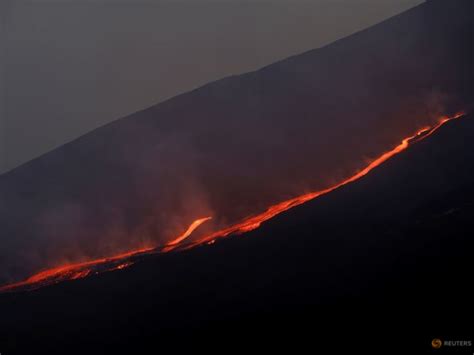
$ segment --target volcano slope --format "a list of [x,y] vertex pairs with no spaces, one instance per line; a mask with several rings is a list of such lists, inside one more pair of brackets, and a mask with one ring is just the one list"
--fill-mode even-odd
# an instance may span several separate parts
[[[430,337],[443,335],[461,337],[472,334],[472,307],[473,292],[470,281],[473,268],[474,158],[474,116],[467,115],[460,119],[448,122],[434,134],[391,159],[359,180],[284,213],[265,223],[258,230],[185,251],[146,257],[129,268],[79,280],[62,283],[30,292],[0,295],[1,333],[0,344],[12,353],[29,347],[63,353],[85,348],[90,353],[107,353],[127,349],[139,353],[148,346],[162,349],[203,346],[207,350],[224,340],[229,347],[252,346],[251,339],[267,349],[288,345],[294,350],[301,346],[328,346],[332,353],[339,353],[343,347],[353,348],[355,341],[365,351],[386,351],[398,346],[412,350],[411,345],[430,350]],[[361,336],[369,337],[371,341],[360,343]]]
[[273,204],[309,191],[321,190],[348,176],[365,164],[367,158],[375,157],[421,127],[429,125],[441,115],[467,109],[474,90],[472,40],[474,32],[473,2],[469,0],[430,1],[380,24],[327,46],[282,61],[253,72],[223,79],[105,126],[0,177],[0,285],[21,280],[45,268],[125,253],[131,249],[165,244],[182,233],[194,220],[208,216],[214,217],[203,228],[220,229]]

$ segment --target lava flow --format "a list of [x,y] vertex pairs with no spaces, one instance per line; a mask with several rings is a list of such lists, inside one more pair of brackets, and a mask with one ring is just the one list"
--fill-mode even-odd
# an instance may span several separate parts
[[132,258],[152,252],[155,248],[142,248],[113,256],[80,263],[67,264],[40,272],[23,281],[6,285],[0,288],[0,292],[20,290],[33,290],[40,287],[58,283],[63,281],[79,279],[88,276],[104,272],[122,269],[133,264]]
[[133,264],[135,259],[145,254],[151,254],[168,252],[174,250],[185,250],[200,245],[213,243],[217,239],[231,235],[241,234],[256,229],[264,222],[283,212],[328,193],[338,188],[360,179],[372,170],[394,156],[405,150],[411,145],[424,139],[431,135],[447,122],[461,117],[466,114],[462,112],[450,117],[441,117],[436,125],[422,128],[413,135],[406,138],[397,146],[376,158],[364,168],[345,180],[335,185],[325,189],[305,194],[279,203],[270,207],[262,213],[245,218],[241,222],[188,243],[184,243],[199,226],[211,219],[211,216],[195,220],[184,233],[164,246],[160,247],[150,247],[136,250],[110,257],[79,263],[65,265],[38,273],[21,282],[6,285],[0,288],[0,292],[24,290],[31,290],[68,280],[73,280],[108,271],[123,269]]
[[307,202],[357,180],[368,174],[372,170],[406,149],[411,145],[428,137],[449,121],[463,117],[466,112],[460,112],[452,116],[444,116],[439,119],[438,123],[433,126],[427,126],[419,130],[413,135],[406,138],[397,146],[391,150],[386,152],[371,162],[364,168],[350,177],[335,185],[325,189],[301,195],[295,198],[287,200],[272,206],[262,213],[243,219],[241,222],[200,239],[197,241],[183,245],[176,245],[175,248],[186,249],[202,244],[211,243],[219,238],[235,234],[240,234],[251,231],[258,228],[264,222],[283,212]]
[[206,217],[197,220],[192,223],[185,233],[184,233],[173,241],[169,242],[163,250],[165,252],[172,249],[172,248],[180,243],[184,240],[188,238],[200,225],[213,218],[211,217]]

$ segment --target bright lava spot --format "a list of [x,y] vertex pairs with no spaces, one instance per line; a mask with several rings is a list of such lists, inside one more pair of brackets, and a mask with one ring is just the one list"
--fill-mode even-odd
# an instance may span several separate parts
[[211,219],[213,218],[211,217],[206,217],[194,221],[189,227],[183,234],[167,244],[164,250],[164,251],[168,251],[173,249],[173,247],[177,245],[186,239],[202,224]]

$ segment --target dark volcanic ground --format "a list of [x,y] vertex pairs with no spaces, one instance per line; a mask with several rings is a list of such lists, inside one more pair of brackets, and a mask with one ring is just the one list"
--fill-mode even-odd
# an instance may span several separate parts
[[474,184],[474,116],[447,123],[437,133],[390,160],[360,180],[288,212],[266,223],[256,231],[184,252],[146,258],[128,269],[19,294],[0,294],[0,343],[2,354],[27,353],[26,349],[64,353],[114,353],[125,350],[135,353],[159,352],[187,348],[191,351],[216,349],[223,353],[229,349],[284,349],[296,353],[309,349],[338,354],[356,348],[364,352],[387,353],[394,349],[417,354],[429,352],[432,337],[467,339],[473,334],[472,299]]

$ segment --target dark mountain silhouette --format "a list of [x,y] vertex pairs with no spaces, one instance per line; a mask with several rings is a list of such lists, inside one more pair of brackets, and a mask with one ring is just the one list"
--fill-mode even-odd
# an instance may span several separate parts
[[337,354],[354,346],[366,353],[372,350],[385,353],[399,348],[414,353],[428,353],[433,336],[470,336],[473,292],[471,282],[473,243],[470,232],[473,228],[474,116],[469,115],[448,123],[431,136],[391,159],[363,178],[274,218],[255,231],[183,252],[147,257],[128,269],[44,288],[32,292],[0,295],[1,333],[0,344],[12,352],[30,348],[51,352],[112,353],[125,350],[140,353],[154,349],[216,349],[260,347],[269,350],[289,346],[291,351],[302,351],[310,346]]
[[433,121],[441,114],[468,108],[472,100],[474,77],[472,66],[473,5],[471,1],[431,1],[371,28],[325,47],[299,55],[250,73],[218,81],[105,126],[0,177],[0,224],[3,228],[0,255],[0,282],[17,280],[38,270],[65,261],[108,255],[151,241],[157,245],[174,238],[194,219],[212,214],[216,229],[262,209],[271,204],[313,189],[325,187],[357,170],[370,158],[399,142],[400,138]]

